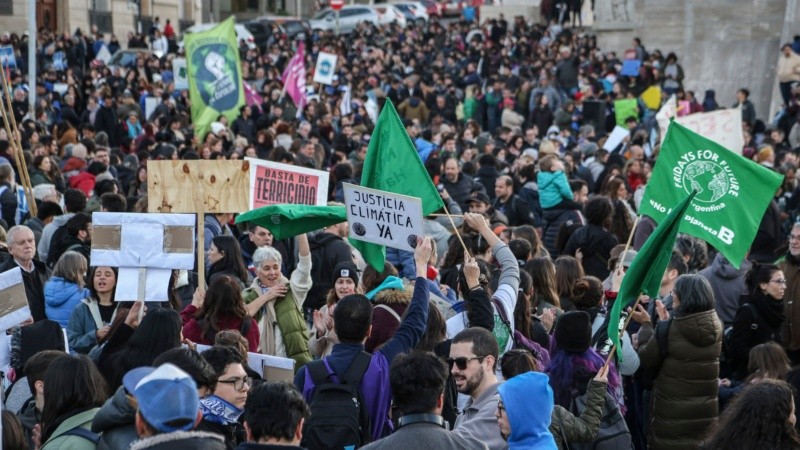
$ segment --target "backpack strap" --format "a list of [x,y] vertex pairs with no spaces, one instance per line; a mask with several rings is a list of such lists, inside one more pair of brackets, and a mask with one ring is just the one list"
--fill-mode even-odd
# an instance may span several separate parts
[[63,433],[62,436],[77,436],[85,439],[90,441],[97,446],[101,438],[99,434],[94,433],[87,429],[83,428],[79,426],[71,429]]
[[306,366],[314,384],[316,386],[327,383],[329,378],[332,374],[328,369],[325,363],[325,358],[309,362]]
[[372,359],[372,355],[364,351],[360,351],[355,357],[343,379],[344,383],[353,386],[358,387],[365,374],[368,369]]
[[402,322],[401,316],[393,309],[387,305],[383,304],[376,304],[373,309],[381,309],[386,311],[390,313],[398,322],[398,323]]

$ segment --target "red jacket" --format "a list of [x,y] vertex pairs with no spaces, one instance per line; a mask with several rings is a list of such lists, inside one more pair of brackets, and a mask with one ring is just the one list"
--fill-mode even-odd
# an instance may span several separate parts
[[[194,305],[188,305],[180,314],[183,322],[183,326],[182,330],[184,338],[196,343],[213,346],[214,342],[209,340],[204,336],[202,328],[195,317],[198,310]],[[258,352],[258,346],[260,339],[260,335],[257,322],[253,318],[249,318],[251,323],[245,337],[248,342],[248,351],[253,352]],[[242,330],[242,318],[222,318],[218,323],[214,324],[219,330]]]
[[96,176],[87,172],[83,171],[69,178],[69,184],[71,188],[78,189],[82,191],[87,197],[91,196],[93,190],[95,185]]

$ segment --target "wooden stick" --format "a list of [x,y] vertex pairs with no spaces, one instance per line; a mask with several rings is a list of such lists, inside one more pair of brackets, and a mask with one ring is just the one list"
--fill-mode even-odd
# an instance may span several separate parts
[[205,291],[205,259],[204,236],[204,204],[203,199],[199,194],[195,194],[198,195],[196,202],[197,204],[197,231],[198,241],[197,239],[198,287]]
[[443,201],[443,207],[445,211],[445,215],[448,217],[450,222],[457,237],[463,248],[466,255],[472,257],[461,236],[453,220],[452,216],[447,208],[446,203],[445,205]]
[[[8,116],[13,113],[7,111],[1,100],[0,103],[0,113],[3,117],[4,128],[8,135],[10,152],[18,169],[24,162],[24,157],[22,157],[22,161],[20,161],[20,153],[12,131]],[[19,172],[20,180],[22,182],[23,190],[30,205],[31,204],[29,193],[24,182],[25,180],[22,172]],[[32,209],[31,213],[35,214]]]
[[616,267],[615,271],[621,267],[624,257],[625,253],[629,250],[632,240],[634,234],[637,226],[642,215],[637,215],[634,222],[624,249],[620,254]]
[[[29,206],[29,210],[32,217],[38,216],[38,208],[36,204],[31,183],[30,178],[22,149],[21,138],[14,114],[11,99],[12,92],[11,91],[10,81],[3,75],[3,86],[6,96],[7,112],[10,116],[10,121],[13,126],[16,136],[15,145],[16,143],[16,152],[19,158],[18,169],[20,172],[20,178]],[[9,142],[15,139],[13,135],[9,135]]]

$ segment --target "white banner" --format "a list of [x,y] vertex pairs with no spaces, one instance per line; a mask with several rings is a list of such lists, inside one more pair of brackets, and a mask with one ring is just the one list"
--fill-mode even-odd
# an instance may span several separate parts
[[173,75],[174,79],[174,86],[176,90],[185,90],[189,89],[187,69],[187,63],[185,58],[174,58],[172,62]]
[[246,158],[250,165],[250,210],[275,204],[299,204],[324,206],[327,202],[329,172],[268,161],[256,158]]
[[[676,122],[698,134],[711,140],[721,145],[727,149],[737,154],[741,154],[744,146],[744,140],[742,130],[741,109],[723,109],[705,113],[696,113],[681,117],[674,117]],[[669,118],[674,116],[677,110],[673,96],[662,108],[656,116],[660,130],[661,142],[663,143],[669,123]]]
[[322,84],[332,85],[337,63],[337,55],[324,52],[320,52],[318,56],[314,74],[313,81]]
[[413,252],[417,242],[417,237],[424,237],[421,200],[417,198],[359,186],[347,183],[343,183],[346,208],[349,227],[349,236],[354,239],[400,249]]

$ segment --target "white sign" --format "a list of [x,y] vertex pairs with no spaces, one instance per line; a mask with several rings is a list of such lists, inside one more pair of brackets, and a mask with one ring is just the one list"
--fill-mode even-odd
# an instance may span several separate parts
[[173,75],[174,79],[174,88],[177,90],[185,90],[189,89],[187,69],[187,63],[185,58],[174,58],[172,62]]
[[299,204],[324,206],[327,202],[329,172],[291,165],[272,162],[256,158],[245,158],[250,164],[250,210],[275,204]]
[[610,152],[612,152],[616,148],[622,143],[624,139],[630,135],[630,131],[622,126],[616,125],[607,139],[602,148]]
[[322,84],[332,85],[335,72],[336,71],[337,55],[324,52],[320,52],[318,56],[314,74],[313,81]]
[[[741,154],[745,144],[742,131],[741,109],[725,109],[704,113],[696,113],[681,117],[675,117],[676,122],[698,134],[719,144],[737,154]],[[677,111],[674,98],[672,96],[660,110],[656,116],[659,126],[662,144],[666,134],[670,117],[674,117]]]
[[119,267],[115,297],[115,301],[168,301],[169,281],[173,269],[185,269],[190,270],[194,268],[195,230],[195,216],[191,214],[117,213],[109,213],[97,212],[92,215],[93,231],[91,258],[93,265]]
[[106,64],[110,61],[112,56],[108,49],[106,45],[102,45],[100,49],[97,53],[96,58],[97,59],[101,61],[105,64]]
[[158,106],[159,102],[160,102],[160,98],[152,97],[145,97],[145,105],[144,118],[141,120],[145,120],[149,119]]
[[31,318],[31,314],[27,299],[20,268],[16,267],[0,274],[0,331],[6,330],[23,322]]
[[[281,357],[248,352],[247,364],[252,370],[256,372],[265,380],[271,382],[277,382],[282,381],[293,382],[294,374],[295,361],[290,358]],[[196,350],[200,353],[211,348],[211,346],[200,344],[196,344]]]
[[413,252],[417,242],[417,237],[424,237],[421,200],[417,198],[363,187],[347,183],[343,183],[350,238]]

